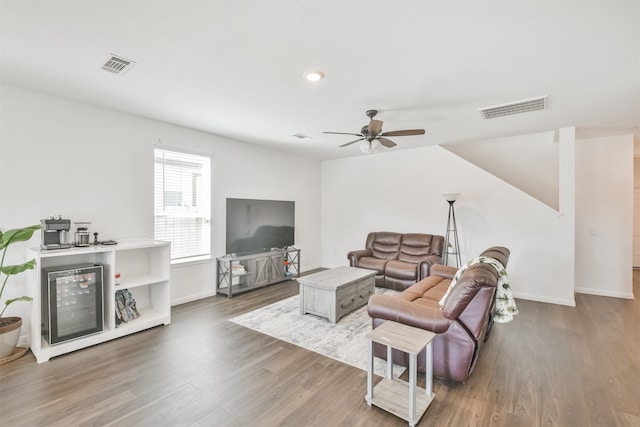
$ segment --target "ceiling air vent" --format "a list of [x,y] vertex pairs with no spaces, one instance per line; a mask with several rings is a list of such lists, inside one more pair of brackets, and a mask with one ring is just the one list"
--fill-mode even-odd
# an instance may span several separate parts
[[113,54],[110,54],[104,62],[101,68],[106,71],[116,74],[122,74],[132,68],[136,63]]
[[547,109],[547,94],[545,96],[494,106],[478,109],[484,119],[488,119],[522,113]]

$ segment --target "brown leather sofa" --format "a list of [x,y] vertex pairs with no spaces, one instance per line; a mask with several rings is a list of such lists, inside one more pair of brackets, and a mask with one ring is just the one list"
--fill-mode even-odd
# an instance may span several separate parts
[[[489,264],[474,264],[465,270],[447,298],[444,307],[440,309],[439,302],[446,292],[457,270],[456,268],[442,265],[432,265],[429,276],[397,295],[371,295],[368,304],[368,312],[374,328],[388,320],[424,329],[436,333],[433,343],[433,371],[435,376],[463,383],[467,380],[475,365],[483,342],[487,339],[492,325],[498,274],[495,268]],[[506,267],[510,252],[506,247],[493,247],[484,251],[481,255],[496,259]],[[409,366],[408,354],[394,350],[392,357],[395,364]],[[386,347],[374,344],[374,355],[386,360]],[[424,351],[418,357],[418,368],[422,373],[425,369],[425,356]]]
[[442,258],[444,243],[444,236],[416,233],[374,232],[368,234],[365,245],[365,249],[353,251],[346,254],[351,266],[378,271],[375,280],[375,286],[399,290],[403,290],[425,277],[429,276],[429,270],[433,264],[442,263]]

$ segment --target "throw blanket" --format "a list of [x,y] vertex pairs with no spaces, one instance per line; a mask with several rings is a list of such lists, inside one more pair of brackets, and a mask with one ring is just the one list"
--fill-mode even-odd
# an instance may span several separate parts
[[470,260],[463,265],[456,273],[447,291],[439,303],[441,308],[444,307],[445,302],[451,291],[464,271],[472,265],[480,263],[484,263],[492,265],[498,273],[498,278],[496,294],[496,303],[494,321],[500,323],[506,323],[511,321],[515,315],[519,313],[510,289],[510,286],[507,277],[507,273],[505,268],[500,262],[493,258],[487,257],[478,257]]

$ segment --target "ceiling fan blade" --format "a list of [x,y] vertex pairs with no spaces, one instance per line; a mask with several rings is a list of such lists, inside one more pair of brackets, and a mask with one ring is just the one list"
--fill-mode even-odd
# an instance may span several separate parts
[[339,146],[340,147],[345,147],[355,143],[361,141],[365,139],[364,137],[357,139],[353,141],[349,142]]
[[349,135],[362,137],[364,136],[360,133],[354,133],[336,132],[322,132],[325,134],[332,134],[345,135]]
[[380,137],[376,139],[378,139],[382,145],[388,148],[391,148],[397,145],[396,143],[388,139],[383,137]]
[[378,134],[382,129],[383,121],[372,119],[369,124],[368,127],[369,134]]
[[425,134],[425,130],[423,129],[411,129],[407,130],[404,130],[385,132],[380,135],[381,136],[403,136],[420,135]]

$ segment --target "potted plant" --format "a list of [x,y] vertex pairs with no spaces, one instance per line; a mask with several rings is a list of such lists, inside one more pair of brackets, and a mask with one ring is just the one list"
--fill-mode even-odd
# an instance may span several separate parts
[[[35,231],[41,228],[40,224],[23,228],[9,230],[3,233],[0,230],[0,251],[2,251],[0,262],[0,302],[2,302],[6,285],[10,276],[19,274],[29,269],[33,269],[36,264],[35,258],[23,264],[4,266],[6,253],[10,245],[17,242],[26,241],[30,239]],[[19,301],[30,301],[33,299],[27,295],[7,300],[6,300],[0,312],[0,359],[10,356],[14,353],[20,334],[22,323],[21,317],[3,317],[5,311],[10,304]]]

